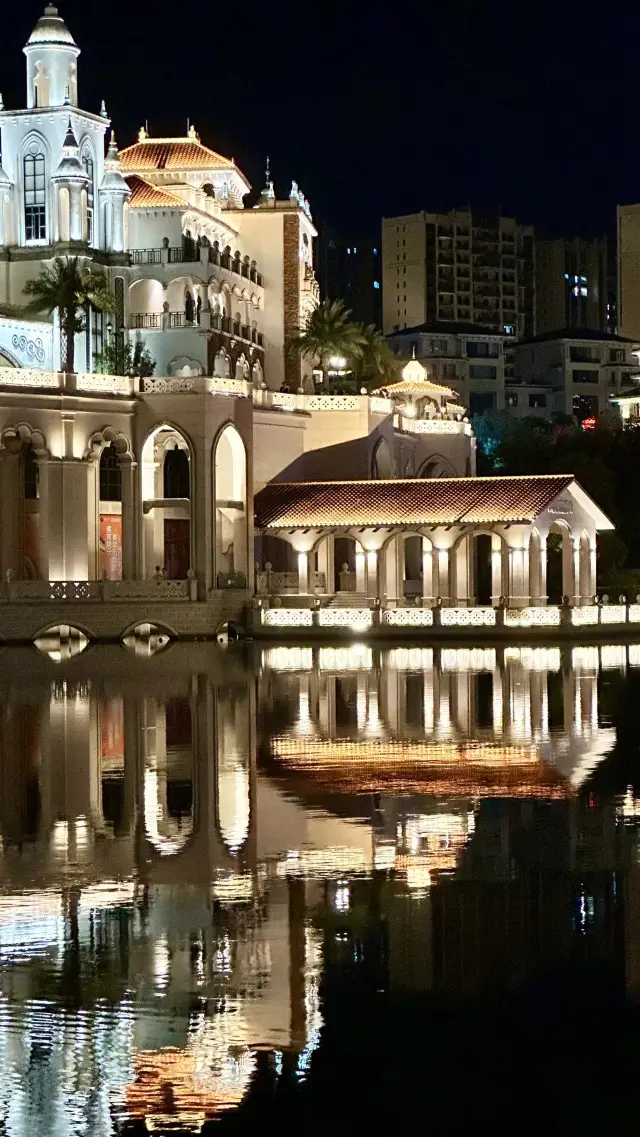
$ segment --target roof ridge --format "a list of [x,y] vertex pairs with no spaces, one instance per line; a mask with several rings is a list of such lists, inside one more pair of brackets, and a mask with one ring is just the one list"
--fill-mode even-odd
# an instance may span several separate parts
[[543,474],[496,475],[488,475],[457,477],[450,477],[434,479],[422,479],[414,477],[400,478],[379,478],[328,480],[312,480],[293,482],[287,482],[273,481],[266,484],[259,493],[272,486],[277,487],[290,486],[294,487],[305,486],[331,486],[370,485],[375,486],[383,484],[413,484],[417,482],[436,481],[440,484],[447,483],[473,483],[501,481],[499,482],[536,479],[566,479],[575,480],[575,475],[567,473],[545,473]]

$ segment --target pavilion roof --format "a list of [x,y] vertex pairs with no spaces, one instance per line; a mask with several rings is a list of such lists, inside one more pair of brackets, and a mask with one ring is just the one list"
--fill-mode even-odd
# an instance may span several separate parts
[[129,200],[129,208],[185,208],[185,203],[181,198],[162,187],[155,186],[135,174],[125,179],[131,191],[131,196]]
[[[256,529],[269,529],[453,524],[530,523],[564,490],[571,486],[578,490],[572,475],[550,474],[546,475],[433,479],[406,479],[341,482],[269,483],[254,498]],[[610,527],[610,523],[592,502],[601,527]],[[591,502],[585,493],[580,490],[581,502]]]
[[435,395],[455,398],[457,393],[451,389],[428,380],[419,381],[402,379],[394,383],[387,384],[372,393],[376,395],[387,394],[392,397],[407,395],[415,399],[424,398],[431,398]]

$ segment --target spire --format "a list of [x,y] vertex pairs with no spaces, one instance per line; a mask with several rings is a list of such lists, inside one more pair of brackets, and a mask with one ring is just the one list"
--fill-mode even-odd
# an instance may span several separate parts
[[62,149],[62,156],[54,177],[62,180],[67,179],[88,181],[87,175],[80,160],[78,143],[73,128],[71,118],[69,118],[67,130]]
[[0,111],[4,110],[4,103],[2,93],[0,93]]
[[104,175],[100,186],[100,190],[128,197],[131,191],[121,172],[121,165],[114,131],[112,129],[107,153],[104,164]]
[[101,101],[100,113],[100,117],[105,118],[109,118],[106,108],[105,100],[103,98]]
[[70,46],[77,49],[74,39],[59,14],[58,8],[49,3],[45,8],[43,16],[38,20],[27,43],[27,47],[37,44],[49,44]]
[[259,204],[268,204],[272,201],[275,201],[275,196],[273,182],[270,175],[270,160],[267,155],[265,170],[265,186],[261,192]]

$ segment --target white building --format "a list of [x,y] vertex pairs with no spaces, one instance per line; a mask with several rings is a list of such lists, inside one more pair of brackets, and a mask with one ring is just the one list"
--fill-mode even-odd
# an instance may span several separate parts
[[515,349],[516,373],[522,383],[536,386],[547,391],[549,404],[553,410],[574,416],[580,420],[596,417],[609,408],[611,400],[629,385],[630,378],[638,369],[636,353],[639,345],[633,341],[599,332],[566,330],[545,334],[519,343]]
[[[284,339],[300,324],[319,297],[313,269],[314,228],[307,203],[294,182],[288,199],[278,202],[269,179],[255,209],[245,209],[243,200],[252,187],[234,162],[203,145],[192,127],[185,139],[150,139],[142,129],[137,142],[119,157],[113,134],[105,158],[105,139],[110,123],[103,104],[99,114],[80,109],[78,97],[78,47],[55,7],[50,5],[37,23],[24,49],[26,57],[26,107],[0,110],[1,151],[0,180],[0,258],[7,268],[0,274],[0,304],[11,311],[24,303],[23,285],[55,256],[76,255],[106,271],[115,297],[115,312],[106,320],[98,313],[91,313],[86,334],[78,337],[77,358],[86,372],[94,371],[94,357],[110,334],[116,336],[116,349],[126,336],[145,339],[160,375],[212,375],[253,380],[278,390],[285,379],[296,390],[303,380],[299,364],[284,357]],[[35,324],[18,333],[11,326],[0,326],[0,358],[16,366],[59,367],[59,338]]]

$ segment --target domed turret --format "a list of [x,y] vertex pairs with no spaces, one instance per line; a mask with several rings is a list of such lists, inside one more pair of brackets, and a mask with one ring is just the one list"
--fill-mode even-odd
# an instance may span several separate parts
[[67,103],[74,106],[78,103],[77,80],[77,57],[81,52],[55,6],[47,5],[42,16],[36,24],[24,49],[27,62],[27,104],[28,108],[61,106]]
[[51,180],[57,192],[58,239],[64,242],[88,240],[88,227],[87,216],[89,179],[80,159],[78,145],[70,119],[63,146],[61,159]]

